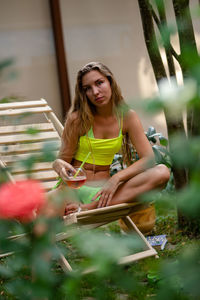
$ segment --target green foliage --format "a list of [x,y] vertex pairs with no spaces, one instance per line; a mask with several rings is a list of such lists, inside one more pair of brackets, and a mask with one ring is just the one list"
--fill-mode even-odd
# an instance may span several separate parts
[[[185,214],[198,225],[200,213],[199,195],[200,191],[200,145],[199,136],[187,139],[175,135],[169,153],[167,140],[161,133],[157,133],[154,127],[149,127],[146,134],[151,144],[158,163],[163,163],[169,167],[186,168],[190,171],[190,184],[180,191],[175,191],[172,176],[165,190],[159,193],[147,193],[145,201],[155,201],[156,208],[158,215],[155,228],[153,234],[167,234],[168,243],[164,251],[159,251],[160,258],[156,260],[149,259],[135,264],[126,268],[116,264],[117,259],[122,255],[127,255],[142,248],[134,236],[121,236],[119,231],[113,234],[114,226],[108,235],[106,227],[105,232],[100,231],[75,233],[74,237],[66,242],[55,244],[55,237],[58,232],[66,231],[60,218],[38,218],[32,222],[22,224],[14,220],[0,220],[0,253],[15,251],[15,254],[0,260],[0,295],[6,299],[82,299],[87,296],[96,299],[120,299],[120,295],[125,299],[190,299],[200,299],[199,285],[200,277],[200,246],[198,241],[191,243],[192,232],[186,236],[177,229],[176,204],[181,212]],[[190,76],[193,84],[185,85],[183,89],[176,89],[170,90],[168,86],[160,97],[155,97],[150,101],[145,103],[147,110],[157,112],[163,109],[171,109],[173,117],[186,106],[199,109],[200,63],[199,56],[191,45],[187,43],[178,58]],[[28,175],[36,162],[51,161],[55,158],[54,151],[57,147],[52,142],[44,145],[40,155],[31,155],[19,163],[26,167]],[[167,26],[165,24],[160,27],[161,36],[160,43],[166,47],[170,48],[170,39],[174,33],[174,25]],[[60,251],[67,257],[69,256],[75,271],[65,274],[57,263],[59,259]],[[118,154],[114,159],[111,174],[123,168],[122,156]],[[0,184],[8,180],[5,168],[0,168]],[[0,75],[13,62],[9,60],[0,63]],[[9,239],[8,236],[26,233],[25,237],[18,239]],[[33,136],[39,133],[36,129],[28,129],[27,133]],[[156,0],[156,5],[161,5],[160,9],[164,9],[163,2]],[[1,102],[9,102],[13,99],[8,97],[1,100]],[[82,271],[96,269],[93,273],[84,273]],[[22,115],[18,122],[27,115]],[[186,228],[187,232],[192,228]]]
[[[91,288],[89,295],[98,299],[117,299],[117,295],[114,291],[120,291],[123,293],[132,293],[138,290],[138,284],[133,274],[129,274],[124,266],[115,264],[122,255],[129,255],[142,249],[143,246],[134,235],[124,236],[114,233],[108,235],[106,232],[100,231],[87,232],[83,231],[76,231],[71,239],[64,245],[63,243],[55,244],[54,237],[57,233],[66,230],[63,226],[63,221],[58,218],[53,218],[47,219],[41,217],[30,223],[19,224],[18,222],[1,220],[0,225],[3,233],[0,237],[0,247],[1,253],[15,251],[15,253],[1,261],[0,266],[0,279],[3,284],[2,288],[3,294],[8,296],[12,299],[64,299],[68,297],[71,299],[80,299],[82,294],[88,295],[87,286]],[[70,244],[77,247],[78,252],[75,254],[82,258],[72,260],[74,271],[67,274],[60,270],[57,264],[61,251],[67,258],[70,253],[66,246]],[[23,232],[27,232],[25,236],[10,240],[8,236],[19,234]]]
[[[104,274],[110,273],[109,266],[115,265],[118,260],[123,256],[129,255],[142,249],[142,245],[141,240],[133,235],[127,236],[120,236],[117,234],[111,233],[113,234],[103,233],[100,231],[95,234],[92,232],[81,232],[80,234],[76,234],[73,240],[78,248],[82,256],[88,257],[89,269],[91,266],[97,270],[100,276],[104,276]],[[84,269],[86,263],[84,261]]]
[[[11,80],[16,78],[17,74],[16,70],[14,70],[13,65],[15,61],[13,58],[8,58],[6,59],[5,59],[1,61],[0,62],[0,77],[2,81],[4,80],[8,81],[6,80]],[[11,66],[11,70],[10,68]],[[6,99],[5,97],[4,99]]]
[[172,143],[172,155],[174,163],[175,164],[179,167],[184,166],[188,168],[193,172],[191,173],[195,173],[199,170],[200,166],[200,155],[199,157],[200,149],[200,138],[199,136],[186,139],[182,136],[177,136],[173,138]]
[[[152,146],[152,148],[154,152],[156,163],[160,164],[164,164],[168,167],[171,168],[172,165],[170,157],[170,154],[168,150],[168,140],[161,134],[163,133],[157,133],[155,128],[152,126],[150,126],[145,134],[146,134],[147,138]],[[124,166],[123,162],[123,158],[122,154],[119,153],[114,156],[110,171],[111,176],[113,175],[120,170],[125,169],[123,168],[127,166]],[[132,162],[135,163],[133,162],[139,159],[139,158],[137,153],[133,147],[131,147],[132,157]]]
[[200,295],[198,284],[200,279],[200,274],[199,270],[200,268],[199,261],[199,257],[200,253],[198,244],[189,246],[178,258],[179,259],[167,261],[169,262],[163,266],[161,275],[162,277],[159,284],[160,288],[156,299],[169,299],[169,297],[173,297],[173,299],[199,299]]
[[7,167],[2,167],[0,164],[0,185],[3,183],[7,182],[9,180],[8,175],[9,168]]
[[[163,133],[157,133],[154,127],[150,126],[147,131],[146,135],[149,141],[152,145],[152,149],[153,149],[156,161],[159,164],[164,164],[168,167],[171,168],[172,166],[170,156],[170,154],[168,150],[168,140],[161,134]],[[160,145],[156,145],[157,141],[158,142],[158,140]]]
[[0,103],[8,103],[17,101],[18,99],[19,98],[13,96],[11,97],[5,97],[0,99]]
[[174,24],[164,24],[160,26],[160,39],[158,40],[159,44],[160,45],[165,47],[165,49],[170,49],[171,43],[171,37],[176,34],[176,28]]
[[7,58],[9,59],[6,59],[2,61],[0,61],[0,72],[2,72],[6,69],[12,65],[13,65],[14,61],[15,60],[11,58]]
[[[58,259],[59,252],[52,238],[58,231],[62,230],[63,223],[57,219],[47,219],[37,218],[34,222],[30,223],[20,224],[17,222],[5,221],[1,220],[1,228],[3,228],[4,235],[0,237],[1,253],[5,253],[14,251],[15,253],[4,260],[0,266],[0,277],[4,284],[4,291],[13,296],[13,299],[41,299],[45,297],[49,299],[57,299],[52,296],[56,296],[55,289],[57,285],[62,284],[63,280],[63,275],[59,280],[59,276],[52,272],[52,268],[54,265],[54,259]],[[22,234],[22,232],[28,233],[24,237],[13,239],[7,239],[14,234]],[[43,228],[43,233],[40,233],[40,228]]]

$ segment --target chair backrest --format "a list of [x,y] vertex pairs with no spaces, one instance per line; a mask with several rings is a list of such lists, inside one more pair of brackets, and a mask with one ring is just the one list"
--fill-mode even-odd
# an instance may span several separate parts
[[34,164],[32,169],[27,172],[27,167],[23,166],[22,161],[30,159],[32,157],[41,155],[41,149],[51,147],[56,154],[60,146],[60,142],[63,129],[63,126],[58,119],[47,102],[43,99],[39,100],[31,101],[23,101],[7,103],[0,103],[0,156],[1,166],[7,166],[9,170],[10,179],[14,181],[30,177],[41,181],[46,191],[50,190],[55,185],[58,176],[52,168],[52,163],[51,158],[47,157],[39,160]]

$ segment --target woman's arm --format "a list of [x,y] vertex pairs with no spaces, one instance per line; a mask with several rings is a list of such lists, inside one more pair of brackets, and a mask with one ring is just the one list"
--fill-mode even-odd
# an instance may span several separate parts
[[96,200],[100,196],[97,207],[108,206],[113,196],[118,188],[120,184],[126,181],[140,173],[144,171],[148,168],[154,166],[155,163],[153,150],[145,134],[141,123],[139,118],[135,112],[131,110],[127,115],[124,121],[123,128],[123,134],[128,133],[132,143],[136,149],[139,156],[139,160],[125,169],[118,172],[110,178],[100,191],[96,194],[93,200]]
[[72,113],[66,120],[61,140],[61,147],[59,153],[59,158],[54,161],[53,166],[54,170],[58,173],[58,175],[62,178],[67,176],[67,171],[69,170],[73,171],[74,170],[72,165],[71,164],[73,158],[76,151],[79,137],[78,124],[78,120],[77,115],[76,113]]
[[144,130],[140,120],[138,116],[135,111],[132,110],[131,109],[124,120],[123,133],[127,132],[129,136],[131,141],[134,146],[139,157],[139,160],[125,169],[120,171],[114,175],[118,179],[119,183],[122,182],[126,181],[147,169],[155,165],[155,160],[153,151],[151,146],[144,132]]

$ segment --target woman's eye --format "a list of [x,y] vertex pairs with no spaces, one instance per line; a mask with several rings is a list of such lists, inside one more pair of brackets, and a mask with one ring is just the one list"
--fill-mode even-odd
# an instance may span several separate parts
[[97,85],[100,85],[104,82],[100,80],[100,81],[97,82]]
[[85,87],[84,90],[85,92],[89,91],[90,87]]

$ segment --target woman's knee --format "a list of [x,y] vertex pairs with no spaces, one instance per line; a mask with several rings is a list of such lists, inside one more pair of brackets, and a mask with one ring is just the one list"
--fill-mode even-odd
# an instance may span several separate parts
[[165,185],[168,181],[170,177],[170,171],[168,167],[167,168],[164,164],[160,164],[155,167],[156,171],[156,176],[155,176],[158,182],[158,185],[161,186]]

